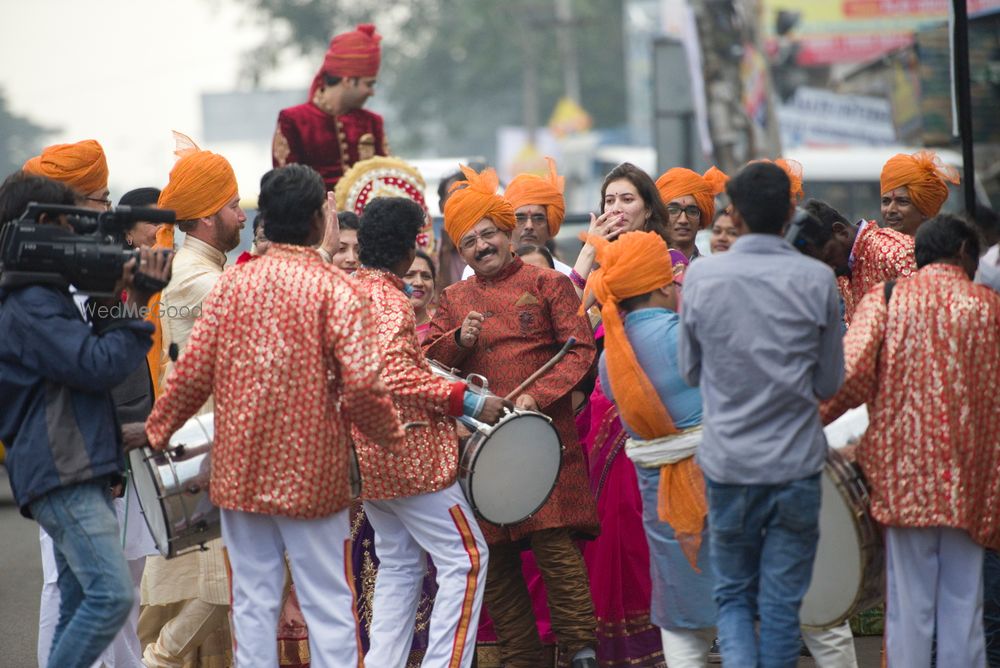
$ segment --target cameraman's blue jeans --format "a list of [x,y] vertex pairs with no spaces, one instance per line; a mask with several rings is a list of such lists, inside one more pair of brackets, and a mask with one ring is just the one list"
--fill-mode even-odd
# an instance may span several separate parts
[[126,620],[133,602],[133,585],[119,537],[119,526],[111,502],[106,478],[55,489],[30,504],[32,515],[53,539],[61,600],[59,618],[48,663],[51,668],[90,667],[111,642]]
[[[795,668],[800,650],[799,607],[810,583],[818,538],[818,520],[821,496],[820,477],[816,475],[779,485],[744,485],[722,484],[706,480],[712,565],[716,575],[714,597],[719,608],[718,629],[724,663],[733,668]],[[760,616],[759,636],[755,631],[755,619]]]

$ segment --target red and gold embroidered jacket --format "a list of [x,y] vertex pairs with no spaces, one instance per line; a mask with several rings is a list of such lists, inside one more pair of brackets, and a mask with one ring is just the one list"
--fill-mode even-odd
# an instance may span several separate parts
[[367,298],[342,271],[324,262],[312,248],[273,243],[267,255],[224,272],[206,299],[186,348],[145,426],[152,447],[163,448],[171,435],[213,394],[215,403],[215,437],[212,450],[211,501],[221,508],[297,518],[323,517],[348,507],[351,500],[348,471],[351,424],[355,425],[367,436],[396,450],[403,448],[403,433],[390,397],[380,378],[382,364]]
[[328,190],[333,190],[340,177],[355,163],[378,155],[384,156],[389,154],[381,115],[360,108],[338,116],[331,115],[309,102],[282,110],[279,114],[275,133],[272,144],[272,163],[275,168],[291,163],[307,164],[319,172]]
[[[474,276],[449,286],[442,292],[424,347],[428,357],[467,373],[476,373],[488,378],[491,392],[504,397],[552,357],[572,335],[577,341],[564,358],[526,391],[538,402],[542,412],[551,417],[562,441],[563,463],[554,491],[544,506],[526,522],[502,529],[481,520],[480,524],[489,545],[518,539],[542,529],[566,527],[594,535],[598,533],[596,509],[582,450],[578,443],[570,393],[591,371],[596,353],[593,335],[587,318],[578,314],[580,301],[570,280],[557,272],[525,264],[517,257],[510,264],[489,280]],[[461,348],[454,336],[468,313],[474,310],[485,316],[478,341],[472,349]]]
[[845,304],[845,323],[850,326],[855,309],[861,300],[876,284],[909,276],[917,271],[914,250],[914,238],[888,228],[881,228],[873,221],[869,221],[858,233],[853,246],[852,252],[854,259],[850,277],[838,277],[838,287]]
[[869,481],[873,517],[885,525],[904,527],[948,526],[966,530],[979,543],[994,549],[1000,548],[1000,408],[1000,296],[987,287],[972,283],[959,267],[932,263],[895,286],[887,309],[882,286],[878,286],[862,299],[845,339],[846,379],[839,393],[820,408],[826,424],[848,409],[867,402],[871,422],[857,449],[857,459]]
[[369,268],[361,268],[352,275],[360,290],[370,298],[379,347],[385,361],[381,378],[389,391],[401,422],[426,422],[429,426],[407,429],[405,451],[398,455],[389,452],[363,434],[360,429],[354,428],[355,445],[362,481],[362,499],[385,499],[429,493],[446,487],[455,481],[458,461],[458,439],[451,416],[462,415],[465,383],[454,383],[434,374],[418,343],[414,314],[400,278],[388,272]]

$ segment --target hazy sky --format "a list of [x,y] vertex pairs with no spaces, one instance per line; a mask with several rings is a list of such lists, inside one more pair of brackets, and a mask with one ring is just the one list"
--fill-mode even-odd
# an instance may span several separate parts
[[[262,32],[244,6],[232,0],[0,0],[0,84],[13,111],[43,125],[61,128],[48,141],[54,143],[94,138],[104,146],[109,164],[113,200],[129,189],[149,185],[164,187],[174,160],[171,130],[183,131],[207,149],[201,135],[199,93],[235,90],[241,52],[258,41]],[[279,88],[307,87],[317,65],[298,58],[286,63],[265,82]],[[255,196],[261,168],[250,172],[237,166],[242,195]]]

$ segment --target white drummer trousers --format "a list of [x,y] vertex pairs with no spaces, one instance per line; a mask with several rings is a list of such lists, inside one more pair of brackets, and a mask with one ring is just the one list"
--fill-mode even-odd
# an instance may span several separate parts
[[364,502],[365,512],[375,532],[375,550],[380,562],[376,577],[369,651],[365,658],[367,668],[404,668],[411,645],[417,608],[427,567],[426,556],[430,555],[436,568],[438,588],[430,620],[428,645],[422,664],[423,668],[469,667],[473,661],[478,623],[485,589],[488,549],[477,521],[457,482],[439,491],[410,497]]
[[983,622],[983,570],[984,548],[973,541],[966,531],[942,527],[920,528],[888,527],[885,534],[887,569],[886,632],[887,661],[889,668],[922,668],[931,666],[931,649],[936,627],[937,649],[937,665],[967,668],[984,668],[986,664]]
[[278,666],[276,634],[285,578],[284,564],[286,552],[301,609],[309,629],[309,645],[311,664],[314,668],[352,668],[360,666],[360,642],[356,612],[349,528],[349,509],[318,519],[299,519],[221,509],[222,531],[232,570],[232,611],[235,667]]

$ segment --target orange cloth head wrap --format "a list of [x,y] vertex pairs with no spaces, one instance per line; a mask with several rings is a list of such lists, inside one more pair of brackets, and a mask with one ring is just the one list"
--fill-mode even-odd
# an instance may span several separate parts
[[528,205],[544,206],[546,210],[547,222],[550,236],[554,237],[558,232],[565,216],[565,200],[563,195],[565,178],[557,174],[555,162],[552,158],[546,157],[549,169],[549,173],[547,177],[526,173],[517,175],[510,183],[505,191],[504,196],[514,209]]
[[339,34],[332,38],[322,66],[315,76],[310,90],[309,99],[312,100],[316,90],[322,86],[324,74],[337,77],[376,77],[379,69],[381,56],[380,47],[381,36],[377,33],[374,24],[359,24],[355,30]]
[[199,148],[190,139],[179,133],[174,133],[179,147],[175,152],[180,157],[171,171],[168,185],[163,189],[158,200],[158,207],[165,209],[174,209],[177,221],[186,221],[214,215],[238,194],[237,180],[230,164],[223,156]]
[[605,331],[605,352],[612,393],[624,422],[644,439],[651,439],[675,433],[676,429],[670,416],[649,379],[640,366],[626,335],[619,311],[619,301],[647,293],[673,282],[674,276],[669,250],[664,240],[656,233],[635,231],[622,234],[614,243],[589,234],[586,240],[596,247],[596,261],[600,266],[588,276],[584,297],[585,304],[589,293],[601,304],[601,313]]
[[680,167],[672,168],[658,178],[656,182],[656,186],[664,203],[668,203],[676,198],[688,195],[693,196],[701,213],[700,227],[704,228],[709,226],[713,222],[715,207],[715,196],[724,191],[728,176],[720,170],[713,166],[708,169],[703,176],[689,169]]
[[451,186],[452,193],[446,202],[444,214],[444,229],[457,247],[463,236],[484,218],[490,218],[498,228],[508,231],[515,227],[514,209],[509,202],[497,193],[499,182],[495,171],[489,167],[479,174],[469,167],[460,164],[460,169],[466,177],[466,181],[458,181]]
[[45,148],[40,155],[30,159],[22,166],[25,172],[50,178],[64,183],[83,195],[100,191],[107,187],[109,172],[103,148],[96,140],[84,140],[76,143],[53,145]]
[[955,184],[960,182],[958,171],[944,164],[937,155],[930,151],[920,151],[912,155],[897,154],[888,160],[882,170],[880,180],[881,193],[884,194],[898,188],[907,187],[911,201],[923,215],[929,217],[936,215],[947,198],[949,193],[946,181]]
[[790,182],[790,196],[793,202],[798,203],[804,198],[803,179],[803,169],[801,163],[795,160],[779,158],[774,160],[764,159],[750,161],[751,163],[756,162],[772,162],[784,171],[788,177]]

